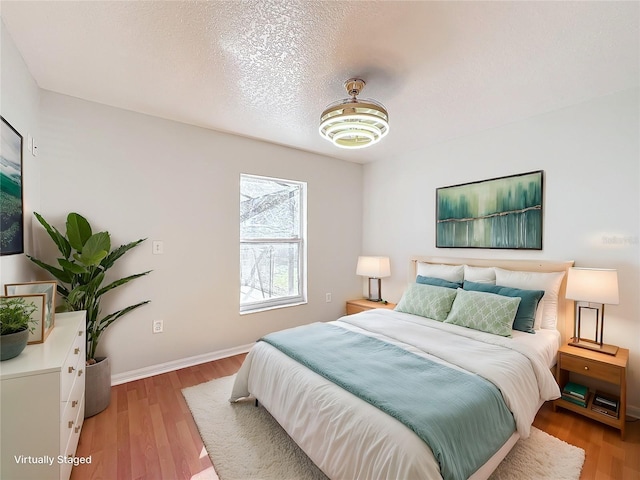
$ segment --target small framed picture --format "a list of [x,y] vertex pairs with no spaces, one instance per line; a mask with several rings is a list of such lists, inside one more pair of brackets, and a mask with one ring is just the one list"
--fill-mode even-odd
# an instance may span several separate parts
[[29,294],[9,295],[1,297],[3,302],[7,299],[23,299],[25,305],[32,305],[36,308],[31,314],[31,321],[28,326],[33,329],[29,334],[28,344],[34,344],[43,343],[45,339],[45,325],[46,299],[47,295],[43,293],[37,293],[33,294]]
[[55,297],[57,289],[57,281],[40,281],[34,282],[10,284],[6,284],[4,288],[6,296],[10,296],[36,294],[45,294],[44,316],[42,324],[42,335],[40,341],[28,342],[31,343],[40,343],[45,341],[55,324]]

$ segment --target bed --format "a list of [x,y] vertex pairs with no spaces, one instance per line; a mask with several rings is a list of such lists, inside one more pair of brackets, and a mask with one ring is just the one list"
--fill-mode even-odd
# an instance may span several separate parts
[[[574,262],[509,261],[432,257],[415,257],[410,260],[410,280],[396,310],[377,309],[341,318],[335,321],[299,327],[267,336],[251,349],[236,378],[230,401],[251,396],[256,397],[316,465],[331,479],[486,479],[521,437],[526,438],[538,409],[545,401],[558,398],[560,393],[551,372],[560,343],[571,333],[566,330],[572,325],[573,303],[564,299],[566,272]],[[512,318],[508,333],[504,324],[493,325],[494,317],[519,316],[530,292],[538,291],[534,310],[525,312],[525,325]],[[486,315],[476,308],[491,309],[489,326],[475,320]],[[388,364],[388,377],[377,377],[367,370],[384,371]],[[493,414],[505,423],[492,431]],[[316,359],[314,349],[328,357],[328,364]],[[411,400],[426,408],[418,413]]]

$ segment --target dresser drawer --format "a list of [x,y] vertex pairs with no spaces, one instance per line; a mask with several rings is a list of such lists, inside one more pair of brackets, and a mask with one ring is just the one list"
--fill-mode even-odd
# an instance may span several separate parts
[[347,304],[346,309],[347,315],[350,315],[358,313],[365,311],[370,310],[370,308],[360,306],[351,304]]
[[[66,444],[62,444],[65,449],[60,453],[66,458],[74,458],[82,426],[84,418],[84,396],[82,396],[79,405],[74,409],[76,412],[76,416],[74,422],[73,427],[69,432],[68,439]],[[63,463],[61,466],[60,479],[65,480],[69,478],[72,470],[72,463]],[[66,427],[69,425],[65,425],[62,427]]]
[[[80,404],[84,395],[84,371],[79,370],[79,374],[74,383],[68,398],[63,399],[60,403],[60,418],[65,419],[68,415],[70,419],[76,416],[76,413],[67,413],[67,411],[72,412],[77,412],[80,408]],[[61,443],[63,447],[68,443],[65,441]],[[64,432],[66,429],[62,429]]]
[[610,383],[619,384],[621,383],[622,379],[621,377],[623,370],[614,365],[606,364],[593,360],[571,356],[572,355],[562,354],[560,360],[560,368],[564,370],[587,375],[590,377],[602,380]]
[[[62,449],[67,445],[70,433],[78,426],[76,419],[78,416],[78,412],[82,410],[82,418],[84,418],[83,403],[85,387],[84,377],[84,373],[76,379],[71,390],[69,397],[60,403],[61,407],[61,413],[60,444]],[[69,426],[69,422],[74,422],[70,428]]]
[[70,351],[66,358],[61,371],[61,400],[64,401],[69,398],[70,392],[76,378],[80,375],[84,375],[85,366],[85,351],[84,330],[81,330],[76,337]]

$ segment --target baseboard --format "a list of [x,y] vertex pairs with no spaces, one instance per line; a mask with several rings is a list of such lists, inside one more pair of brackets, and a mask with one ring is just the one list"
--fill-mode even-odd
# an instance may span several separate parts
[[111,376],[111,385],[113,386],[133,381],[142,379],[176,370],[193,366],[248,352],[254,343],[223,350],[208,353],[150,366],[117,374]]
[[640,408],[635,406],[627,405],[627,409],[626,413],[627,415],[636,419],[640,419]]

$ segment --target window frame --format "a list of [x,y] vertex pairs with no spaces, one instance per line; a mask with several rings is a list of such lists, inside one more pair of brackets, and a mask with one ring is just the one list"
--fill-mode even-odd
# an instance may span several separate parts
[[239,199],[243,196],[242,184],[244,178],[251,178],[269,181],[276,183],[283,183],[300,187],[299,226],[299,237],[277,238],[266,237],[246,239],[242,238],[242,226],[239,224],[239,255],[240,281],[242,277],[242,259],[240,250],[243,244],[266,245],[276,244],[285,245],[298,244],[297,262],[298,272],[298,294],[242,303],[241,281],[239,296],[239,314],[247,314],[261,311],[298,305],[307,303],[307,279],[306,272],[307,254],[306,250],[307,236],[307,182],[268,176],[240,173],[240,192]]

